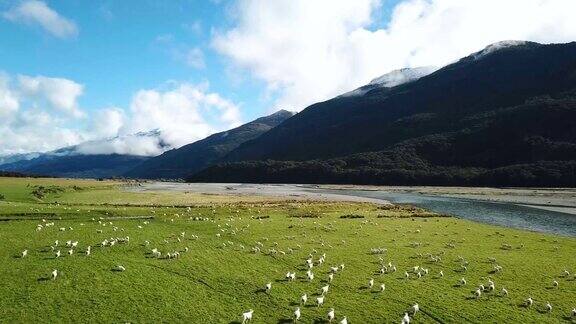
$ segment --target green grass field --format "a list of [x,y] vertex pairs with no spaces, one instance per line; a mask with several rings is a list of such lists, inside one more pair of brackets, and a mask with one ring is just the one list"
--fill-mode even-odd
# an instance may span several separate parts
[[[12,323],[109,322],[151,323],[155,322],[228,323],[240,321],[242,312],[254,309],[253,323],[290,323],[295,308],[301,306],[302,323],[323,322],[329,309],[334,307],[337,323],[346,315],[349,323],[399,323],[407,309],[417,302],[422,310],[412,317],[412,323],[543,323],[576,322],[571,313],[576,304],[576,239],[496,227],[437,215],[409,207],[385,207],[364,203],[314,202],[234,196],[217,196],[186,193],[136,193],[122,190],[123,183],[73,180],[0,178],[0,255],[0,322]],[[326,282],[330,267],[345,264],[345,268],[335,274],[323,306],[316,308],[315,301]],[[305,261],[311,253],[315,262],[325,252],[325,264],[313,266],[314,281],[306,280]],[[489,278],[495,283],[495,290],[473,299],[473,292],[481,284],[487,285]],[[404,274],[415,266],[429,269],[429,274],[419,279],[413,273],[407,280]],[[130,243],[101,247],[101,241],[128,237]],[[398,271],[380,274],[381,262],[394,264]],[[69,240],[80,242],[70,257],[64,244]],[[284,279],[287,271],[296,272],[297,279],[291,283]],[[521,306],[530,295],[535,301],[531,308]],[[60,259],[52,250],[55,240],[59,240]],[[164,255],[180,250],[180,258],[168,259]],[[384,254],[371,254],[372,248],[387,248]],[[303,293],[309,296],[307,305],[299,305]],[[161,258],[152,257],[153,247],[163,253]],[[60,272],[55,280],[49,279],[53,268]],[[273,286],[269,293],[261,291],[269,281]],[[118,264],[126,267],[124,272],[112,271]],[[493,273],[495,263],[503,267],[501,272]],[[374,288],[367,288],[369,278],[374,278]],[[554,307],[550,313],[545,310],[546,301]],[[506,298],[501,293],[503,286],[510,292]],[[257,244],[261,242],[260,252],[251,252]],[[91,255],[85,255],[86,246],[92,246]],[[468,282],[465,286],[457,285],[462,277]],[[378,291],[381,283],[387,285],[384,292]],[[29,254],[22,259],[21,252],[27,249]],[[432,263],[430,255],[441,258]]]

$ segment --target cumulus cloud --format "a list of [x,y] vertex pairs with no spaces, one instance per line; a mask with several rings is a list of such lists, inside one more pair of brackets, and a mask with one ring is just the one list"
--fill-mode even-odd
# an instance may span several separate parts
[[208,84],[197,84],[170,82],[157,89],[143,89],[135,92],[128,108],[110,107],[97,110],[87,115],[90,122],[83,127],[79,126],[74,111],[85,113],[78,109],[77,98],[82,95],[83,86],[71,80],[38,76],[34,77],[19,75],[16,82],[5,74],[0,74],[0,115],[7,118],[0,118],[0,155],[33,152],[45,152],[68,146],[75,146],[73,150],[66,151],[72,154],[123,154],[151,156],[160,154],[169,148],[176,148],[203,138],[215,132],[231,128],[241,124],[240,110],[238,105],[216,93],[209,91]]
[[19,102],[14,91],[10,88],[9,83],[9,78],[7,75],[0,73],[0,124],[7,121],[9,117],[19,109]]
[[28,97],[32,97],[38,100],[44,100],[54,108],[77,117],[83,116],[83,112],[79,109],[77,101],[83,92],[83,86],[71,80],[60,78],[54,78],[42,76],[33,77],[24,75],[19,75],[18,78],[20,89],[24,96]]
[[215,93],[207,91],[207,85],[194,85],[186,83],[176,84],[168,90],[163,91],[156,89],[141,90],[134,95],[130,107],[130,120],[122,129],[123,134],[132,134],[156,129],[160,131],[162,140],[166,144],[172,147],[178,147],[203,138],[216,131],[227,129],[241,124],[240,110],[237,105]]
[[236,14],[231,28],[217,32],[212,41],[213,47],[242,71],[248,71],[253,77],[266,82],[269,91],[277,96],[276,106],[299,110],[314,102],[324,100],[365,84],[375,77],[399,68],[425,66],[442,66],[497,41],[512,39],[527,40],[539,42],[566,42],[576,39],[576,22],[571,13],[576,11],[576,0],[406,0],[399,3],[393,10],[390,22],[382,28],[373,28],[382,24],[374,24],[383,3],[378,0],[318,0],[314,1],[302,0],[237,0],[232,11]]
[[62,147],[77,144],[83,140],[82,134],[78,131],[67,127],[63,120],[56,118],[47,112],[32,109],[30,110],[24,110],[15,115],[9,123],[0,124],[0,154],[12,154],[32,152],[41,152],[53,150]]
[[74,22],[60,15],[59,13],[52,9],[44,2],[36,0],[27,0],[1,14],[6,19],[15,22],[19,22],[27,24],[36,24],[38,25],[51,34],[59,38],[67,38],[76,36],[78,33],[78,28]]

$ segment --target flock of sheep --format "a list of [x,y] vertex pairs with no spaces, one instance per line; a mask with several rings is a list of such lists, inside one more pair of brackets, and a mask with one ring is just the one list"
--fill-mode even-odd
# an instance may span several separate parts
[[[319,308],[323,306],[328,298],[331,285],[345,269],[345,264],[329,266],[324,266],[328,257],[326,253],[321,254],[314,248],[307,256],[300,265],[305,268],[300,275],[290,269],[284,277],[287,284],[299,278],[306,282],[313,283],[317,273],[321,271],[326,274],[326,284],[320,287],[314,305]],[[234,228],[229,224],[235,218],[231,216],[225,224],[218,224],[216,236],[219,242],[218,246],[223,248],[231,246],[235,243],[225,238],[249,231],[250,225],[245,225],[240,228]],[[377,257],[378,269],[374,272],[382,275],[398,272],[398,266],[384,257],[388,252],[386,248],[379,247],[370,249],[369,253]],[[492,277],[484,283],[480,284],[472,289],[471,299],[479,299],[484,294],[497,294],[503,298],[508,297],[508,290],[502,286],[499,293],[496,292],[496,284]],[[294,253],[296,249],[301,247],[288,248],[286,252],[278,248],[278,243],[271,243],[266,251],[264,242],[258,241],[251,249],[247,249],[248,253],[272,255]],[[427,276],[434,276],[438,279],[444,278],[444,273],[441,269],[436,275],[431,274],[430,269],[416,265],[404,270],[403,277],[407,280],[418,280]],[[61,258],[63,248],[69,256],[73,255],[78,248],[78,240],[69,240],[62,244],[57,239],[50,247],[55,258]],[[157,248],[148,248],[151,242],[145,241],[141,244],[147,247],[149,256],[160,259],[178,259],[182,253],[188,252],[188,247],[162,254]],[[102,248],[109,248],[117,245],[130,244],[130,236],[106,238],[97,244]],[[403,324],[409,324],[420,310],[420,305],[416,302],[403,313],[397,320]],[[304,310],[301,306],[308,304],[308,293],[303,293],[293,313],[293,322],[301,320]],[[334,308],[328,308],[324,319],[331,323],[338,319],[340,324],[347,324],[349,319],[345,316],[339,316]],[[98,223],[97,233],[103,233],[103,229],[107,227],[116,232],[124,232],[124,228],[119,228],[109,221],[92,219],[93,223]],[[377,284],[375,279],[367,277],[367,283],[366,288],[372,289],[376,284],[378,292],[385,293],[386,287],[384,283]],[[442,262],[443,252],[436,254],[419,255],[432,263]],[[255,311],[250,309],[241,314],[242,324],[251,321],[255,315]],[[187,235],[183,232],[175,236],[175,240],[179,243],[184,241],[185,237],[190,240],[199,240],[197,235]],[[459,272],[466,273],[469,262],[459,256],[456,261],[460,266]],[[493,257],[488,260],[492,263],[494,275],[504,270]],[[36,226],[36,231],[41,231],[55,224],[44,220]],[[268,294],[273,294],[272,281],[263,285],[262,291]],[[533,307],[535,300],[529,295],[522,305],[527,308]],[[54,268],[47,277],[52,280],[57,280],[60,272]],[[212,218],[198,217],[188,217],[193,221],[208,221],[216,223]],[[122,272],[127,270],[123,265],[115,265],[110,270]],[[468,285],[467,278],[463,277],[455,284],[462,287]],[[88,244],[83,252],[86,257],[90,256],[93,248]],[[552,312],[553,306],[547,301],[543,306],[546,312]],[[551,283],[554,288],[559,289],[560,283],[556,279]],[[60,227],[59,231],[73,231],[72,227]],[[28,258],[28,250],[23,250],[20,258]],[[140,228],[151,223],[147,220],[136,226]],[[570,278],[570,272],[565,270],[561,277]],[[326,247],[324,242],[317,240],[320,245],[317,249],[322,249]],[[571,312],[571,316],[576,318],[576,307]],[[246,248],[242,244],[236,244],[241,250]],[[413,242],[414,247],[421,243]],[[362,221],[363,226],[369,221]],[[255,218],[257,222],[263,219]],[[347,243],[342,239],[342,245]],[[175,214],[175,218],[182,215]],[[191,211],[189,207],[187,213]]]

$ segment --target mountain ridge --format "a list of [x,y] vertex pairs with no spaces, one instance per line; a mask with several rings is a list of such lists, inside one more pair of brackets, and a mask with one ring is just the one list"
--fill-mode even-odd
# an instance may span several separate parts
[[[337,97],[311,106],[259,138],[243,144],[226,156],[221,163],[191,177],[191,181],[237,182],[250,180],[249,174],[255,181],[274,182],[280,178],[290,182],[328,182],[349,183],[478,185],[489,182],[494,185],[546,185],[542,178],[549,177],[549,184],[566,184],[553,175],[542,173],[540,166],[551,163],[561,165],[559,173],[576,187],[576,178],[572,169],[576,148],[576,88],[576,42],[547,45],[529,42],[500,42],[474,53],[417,80],[389,88],[378,88],[356,97]],[[513,177],[502,175],[503,182],[481,178],[500,169],[516,174],[521,181],[514,181]],[[420,173],[433,174],[433,179]]]

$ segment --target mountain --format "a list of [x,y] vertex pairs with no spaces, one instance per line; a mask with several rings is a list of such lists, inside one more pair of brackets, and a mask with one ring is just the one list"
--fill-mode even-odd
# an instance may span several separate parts
[[439,68],[428,66],[427,67],[405,68],[393,71],[374,79],[368,84],[359,88],[344,94],[340,97],[355,96],[361,96],[372,90],[380,88],[391,88],[396,86],[414,81],[432,73]]
[[[5,163],[0,163],[0,171],[17,172],[28,174],[37,174],[51,176],[79,178],[101,178],[118,177],[151,157],[132,154],[130,150],[125,143],[153,143],[152,147],[166,147],[160,139],[160,133],[157,129],[149,132],[143,132],[100,140],[88,141],[72,146],[45,153],[35,153],[16,155],[4,157]],[[118,149],[126,151],[126,155],[113,152]]]
[[456,185],[576,186],[576,43],[546,45],[530,42],[508,41],[495,44],[425,76],[391,87],[375,87],[359,95],[340,96],[311,106],[255,140],[245,143],[227,155],[221,164],[209,168],[191,177],[189,181],[232,182],[283,182]]
[[254,139],[280,124],[287,119],[293,116],[294,114],[285,110],[281,110],[271,115],[257,119],[253,121],[233,129],[219,133],[214,134],[204,139],[182,147],[168,151],[141,164],[125,174],[128,177],[137,178],[160,179],[183,179],[188,176],[209,166],[243,143]]

